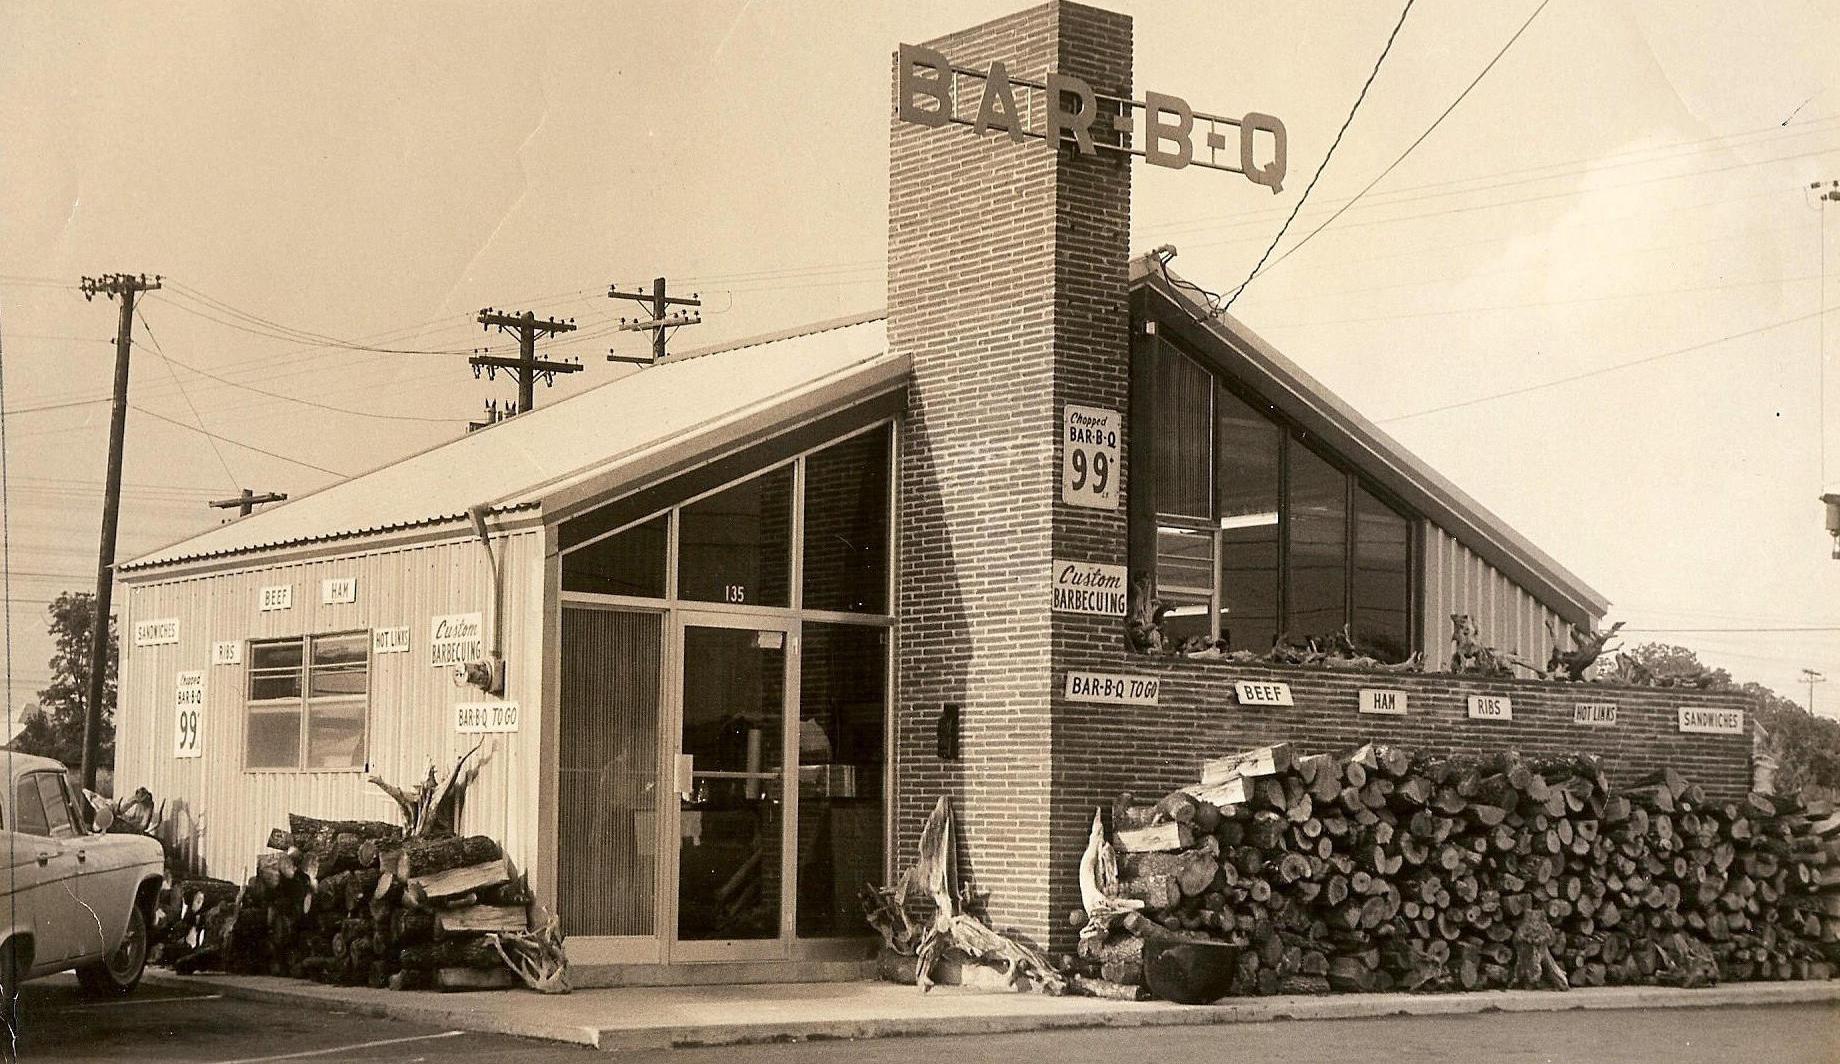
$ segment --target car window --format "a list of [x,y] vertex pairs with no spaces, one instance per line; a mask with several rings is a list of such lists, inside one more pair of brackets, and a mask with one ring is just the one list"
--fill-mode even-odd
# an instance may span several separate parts
[[77,838],[81,833],[63,779],[56,773],[38,773],[36,777],[51,836],[62,839]]
[[29,775],[22,778],[18,786],[16,806],[16,830],[23,834],[50,837],[50,829],[36,780],[36,775]]

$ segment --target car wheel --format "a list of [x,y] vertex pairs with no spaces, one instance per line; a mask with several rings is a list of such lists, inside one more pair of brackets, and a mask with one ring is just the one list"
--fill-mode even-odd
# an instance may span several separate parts
[[143,908],[137,904],[131,910],[127,929],[119,946],[102,960],[79,968],[76,973],[83,989],[92,994],[107,996],[124,995],[133,991],[140,981],[146,965],[148,950],[148,928]]

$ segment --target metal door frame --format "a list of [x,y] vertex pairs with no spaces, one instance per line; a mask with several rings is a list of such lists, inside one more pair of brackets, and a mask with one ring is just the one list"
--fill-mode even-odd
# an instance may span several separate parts
[[[665,657],[671,664],[668,720],[664,723],[660,746],[663,760],[661,780],[669,783],[673,800],[668,803],[668,831],[659,832],[659,865],[665,889],[661,891],[659,938],[666,963],[776,960],[791,959],[794,941],[797,892],[799,687],[800,661],[800,620],[783,613],[677,609],[670,620],[670,639]],[[684,681],[688,665],[684,653],[685,631],[690,627],[781,633],[785,638],[782,705],[780,770],[781,774],[780,913],[779,934],[773,939],[679,941],[678,932],[679,867],[682,833],[675,766],[683,744]]]

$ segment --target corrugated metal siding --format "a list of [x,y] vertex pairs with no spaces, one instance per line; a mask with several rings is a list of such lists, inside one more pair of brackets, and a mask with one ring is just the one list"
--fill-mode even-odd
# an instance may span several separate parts
[[[455,732],[452,707],[456,702],[489,700],[474,688],[455,687],[448,669],[429,665],[429,619],[442,614],[481,612],[490,642],[492,583],[478,540],[469,538],[152,583],[127,584],[121,626],[127,644],[136,621],[178,616],[181,637],[177,645],[127,648],[119,689],[117,793],[144,785],[165,805],[170,837],[211,875],[240,880],[250,872],[271,828],[285,825],[288,812],[335,818],[398,819],[395,804],[358,771],[245,772],[243,766],[247,647],[242,665],[212,666],[212,643],[406,625],[410,630],[410,652],[371,656],[369,715],[371,771],[400,786],[424,778],[431,763],[443,772],[481,737]],[[540,763],[543,536],[539,530],[493,537],[503,570],[502,641],[508,665],[507,698],[522,709],[519,733],[486,736],[463,812],[463,830],[496,837],[521,868],[536,860]],[[204,668],[207,678],[202,757],[173,758],[176,672]],[[321,580],[333,577],[357,577],[356,604],[321,605]],[[292,583],[293,609],[268,612],[257,608],[261,586]]]
[[1555,642],[1546,627],[1549,622],[1563,644],[1567,627],[1561,617],[1434,523],[1424,523],[1424,607],[1423,636],[1428,668],[1443,669],[1451,657],[1452,613],[1467,613],[1477,623],[1482,643],[1498,649],[1512,651],[1543,667]]

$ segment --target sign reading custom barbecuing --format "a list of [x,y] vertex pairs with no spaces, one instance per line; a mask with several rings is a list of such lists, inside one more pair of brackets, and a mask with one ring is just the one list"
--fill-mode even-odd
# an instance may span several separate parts
[[1053,611],[1081,613],[1123,618],[1126,613],[1126,570],[1125,566],[1053,559]]
[[481,612],[435,616],[430,621],[430,665],[437,667],[450,666],[483,659],[483,625]]
[[[1181,97],[1148,91],[1140,101],[1099,93],[1080,77],[1050,71],[1043,83],[1015,77],[1000,60],[982,71],[953,65],[946,55],[928,47],[902,44],[897,61],[898,117],[903,121],[936,128],[951,123],[970,126],[980,135],[999,130],[1015,143],[1034,138],[1052,150],[1067,143],[1086,156],[1102,152],[1140,156],[1153,165],[1176,169],[1195,166],[1241,174],[1254,183],[1280,192],[1287,167],[1287,134],[1281,120],[1255,111],[1236,118],[1195,111]],[[960,84],[965,77],[983,82],[973,108]],[[1268,157],[1260,163],[1260,144],[1268,145]]]

